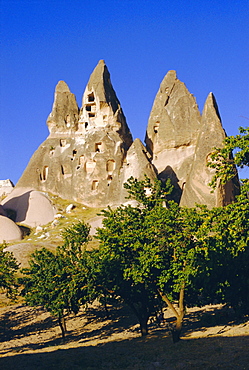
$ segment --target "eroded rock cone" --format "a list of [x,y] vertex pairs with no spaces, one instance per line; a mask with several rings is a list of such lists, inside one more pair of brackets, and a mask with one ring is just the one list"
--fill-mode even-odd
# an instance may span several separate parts
[[75,98],[65,83],[61,80],[56,87],[55,98],[52,111],[47,120],[50,135],[34,154],[16,187],[31,187],[35,189],[56,194],[63,198],[77,201],[92,207],[103,207],[109,205],[118,205],[125,201],[126,192],[123,186],[123,181],[127,178],[127,174],[137,173],[149,172],[145,168],[151,164],[142,151],[138,157],[143,158],[141,162],[131,164],[128,171],[127,154],[133,140],[120,104],[110,80],[110,75],[105,63],[101,60],[93,71],[85,90],[82,101],[82,108],[78,110]]
[[190,172],[186,180],[183,191],[180,204],[183,206],[194,207],[196,203],[199,204],[207,204],[210,208],[214,207],[223,206],[230,203],[235,200],[235,196],[239,191],[239,184],[237,176],[234,180],[225,185],[226,186],[219,184],[218,188],[212,193],[209,185],[216,170],[207,167],[207,163],[210,159],[210,155],[214,148],[215,147],[221,147],[226,135],[226,134],[222,126],[217,104],[214,96],[211,92],[207,98],[204,107],[201,120],[201,128],[198,139]]

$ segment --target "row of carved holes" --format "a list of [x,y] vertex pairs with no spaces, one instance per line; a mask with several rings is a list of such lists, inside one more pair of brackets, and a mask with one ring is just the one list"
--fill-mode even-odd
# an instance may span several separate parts
[[[92,183],[91,191],[92,189],[92,191],[97,190],[99,182],[98,180],[94,180]],[[109,174],[107,178],[108,182],[107,186],[109,186],[112,180],[112,176],[110,175]]]

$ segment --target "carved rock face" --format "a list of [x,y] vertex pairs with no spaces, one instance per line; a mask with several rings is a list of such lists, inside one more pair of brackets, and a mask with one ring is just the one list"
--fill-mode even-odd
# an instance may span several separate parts
[[206,167],[207,157],[214,146],[221,146],[225,135],[220,120],[217,107],[213,95],[209,96],[205,105],[202,118],[195,100],[182,82],[177,79],[175,71],[169,71],[163,80],[156,96],[149,120],[146,135],[146,149],[138,138],[134,142],[118,99],[110,81],[110,75],[104,61],[101,60],[92,73],[82,98],[82,108],[78,108],[75,97],[70,91],[65,82],[61,81],[56,85],[54,105],[47,121],[50,135],[33,155],[17,186],[53,193],[63,198],[77,201],[92,207],[104,207],[108,205],[119,205],[126,202],[126,191],[122,185],[132,176],[141,180],[145,174],[152,179],[156,177],[164,181],[169,177],[175,187],[171,198],[182,205],[191,207],[198,203],[206,204],[210,207],[226,204],[234,198],[234,183],[211,194],[209,184],[213,172]]
[[110,81],[110,75],[103,61],[100,61],[91,76],[84,93],[80,112],[78,109],[74,95],[70,93],[68,86],[62,80],[58,83],[55,93],[55,99],[52,111],[48,118],[47,123],[50,131],[50,135],[34,154],[18,183],[18,187],[31,187],[38,190],[51,192],[67,199],[71,199],[85,204],[91,207],[102,207],[108,205],[116,205],[125,201],[126,192],[123,186],[123,182],[127,177],[127,173],[142,176],[144,171],[153,177],[157,176],[153,170],[147,170],[146,166],[151,164],[145,154],[146,150],[142,144],[134,150],[142,160],[131,164],[128,171],[127,152],[132,143],[132,137],[128,127],[118,99]]

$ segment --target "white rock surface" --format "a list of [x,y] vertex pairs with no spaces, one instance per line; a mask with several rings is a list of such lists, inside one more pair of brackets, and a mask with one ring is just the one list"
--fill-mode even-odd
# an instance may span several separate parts
[[16,216],[15,221],[22,223],[28,226],[33,227],[42,226],[54,220],[55,210],[52,204],[48,198],[45,194],[34,190],[30,188],[15,188],[9,196],[3,200],[2,205],[5,210],[9,209],[15,212]]
[[22,233],[20,228],[10,219],[4,216],[0,215],[0,243],[13,241],[16,240],[21,240],[22,238]]

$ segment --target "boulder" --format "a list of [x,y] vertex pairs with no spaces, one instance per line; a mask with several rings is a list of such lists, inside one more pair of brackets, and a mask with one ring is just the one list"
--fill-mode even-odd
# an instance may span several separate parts
[[0,215],[0,243],[7,242],[16,241],[20,241],[22,238],[22,233],[20,229],[15,223],[15,222],[8,218],[4,216]]
[[55,210],[52,204],[46,195],[42,193],[31,188],[15,188],[9,196],[3,200],[2,205],[6,212],[12,212],[15,220],[15,222],[19,222],[31,227],[36,227],[40,225],[44,225],[54,220]]

